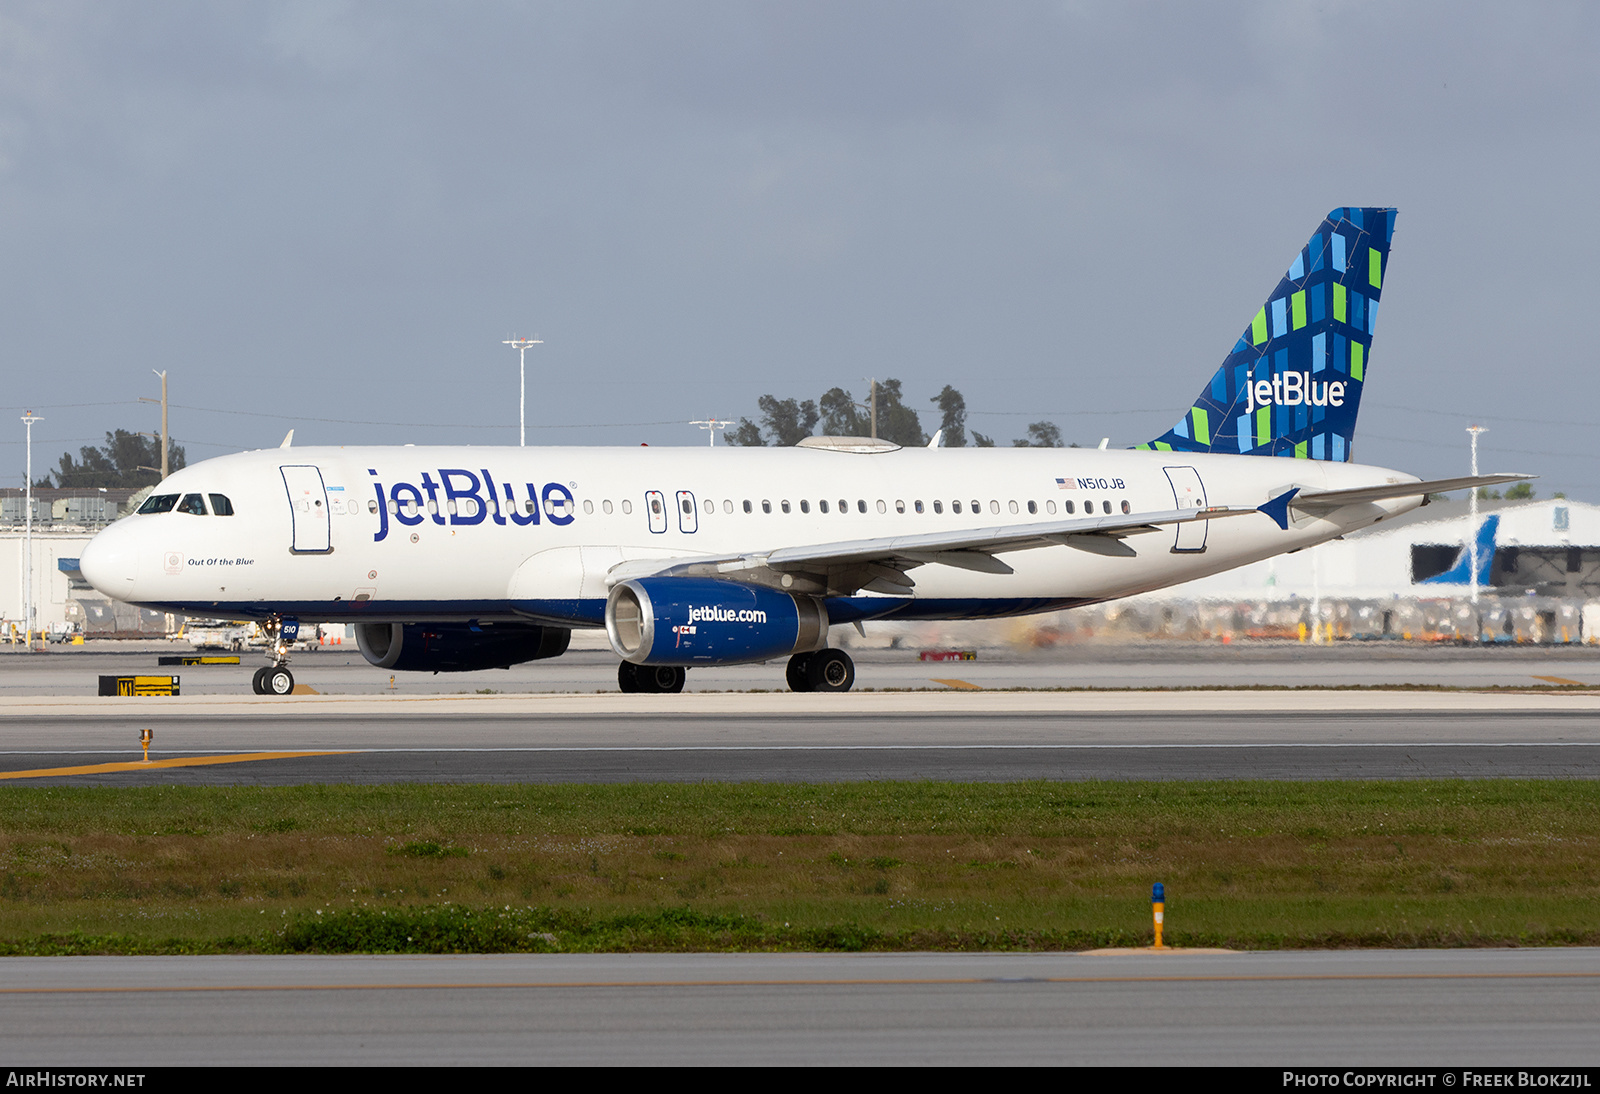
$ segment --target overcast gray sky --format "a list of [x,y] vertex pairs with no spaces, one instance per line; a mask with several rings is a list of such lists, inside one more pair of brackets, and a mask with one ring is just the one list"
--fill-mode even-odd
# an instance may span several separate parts
[[[1577,3],[603,3],[0,2],[0,20],[0,365],[9,412],[36,408],[35,469],[115,428],[154,429],[155,367],[171,372],[174,435],[194,459],[276,444],[292,425],[298,443],[516,443],[516,354],[499,342],[518,332],[546,340],[530,354],[529,443],[704,444],[690,418],[753,416],[759,393],[812,398],[836,384],[863,394],[866,376],[898,377],[931,432],[933,395],[947,382],[966,393],[973,427],[1007,441],[1044,416],[1075,440],[1130,445],[1162,433],[1190,403],[1323,215],[1335,205],[1396,205],[1400,211],[1355,449],[1356,458],[1434,477],[1465,472],[1467,424],[1485,423],[1483,469],[1540,472],[1539,489],[1600,501],[1600,375],[1589,335],[1599,295],[1600,5]],[[0,431],[10,482],[22,481],[21,423]]]

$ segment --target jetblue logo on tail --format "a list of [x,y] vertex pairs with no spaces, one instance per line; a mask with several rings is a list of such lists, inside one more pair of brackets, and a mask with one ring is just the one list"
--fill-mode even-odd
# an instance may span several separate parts
[[1342,381],[1314,381],[1310,372],[1288,372],[1269,380],[1257,381],[1247,387],[1246,414],[1253,413],[1257,406],[1296,406],[1301,405],[1343,407],[1347,384]]
[[1139,448],[1165,451],[1235,453],[1344,461],[1350,458],[1351,443],[1369,358],[1396,211],[1382,208],[1343,208],[1333,210],[1295,257],[1286,274],[1189,411],[1167,433]]

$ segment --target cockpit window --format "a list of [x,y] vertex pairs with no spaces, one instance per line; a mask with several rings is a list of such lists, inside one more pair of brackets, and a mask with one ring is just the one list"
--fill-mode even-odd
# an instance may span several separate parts
[[178,499],[178,494],[170,495],[153,495],[147,498],[137,512],[141,514],[156,514],[170,512]]
[[204,501],[201,494],[186,494],[177,507],[177,511],[188,514],[202,516],[207,515]]
[[214,493],[209,495],[211,507],[213,514],[219,516],[231,516],[235,514],[229,498],[223,495]]

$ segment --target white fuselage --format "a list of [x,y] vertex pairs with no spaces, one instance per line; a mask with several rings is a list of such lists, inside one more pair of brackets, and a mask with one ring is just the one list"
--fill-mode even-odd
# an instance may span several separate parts
[[[130,516],[100,533],[82,554],[82,573],[102,593],[133,604],[219,617],[293,616],[305,621],[528,619],[579,627],[600,625],[612,571],[625,562],[635,577],[640,563],[1056,520],[1083,512],[1154,513],[1183,507],[1173,482],[1198,481],[1204,494],[1190,504],[1252,509],[1294,486],[1314,492],[1416,480],[1411,476],[1360,465],[1267,457],[1073,449],[904,449],[859,453],[812,448],[534,448],[408,447],[266,449],[206,461],[170,475],[153,495],[225,497],[234,515],[173,511]],[[970,618],[1046,610],[1149,591],[1311,545],[1417,506],[1420,497],[1354,505],[1321,517],[1296,516],[1286,529],[1262,513],[1163,527],[1125,538],[1121,556],[1061,545],[1005,553],[1010,575],[935,564],[913,568],[910,595],[865,592],[829,600],[829,619]]]

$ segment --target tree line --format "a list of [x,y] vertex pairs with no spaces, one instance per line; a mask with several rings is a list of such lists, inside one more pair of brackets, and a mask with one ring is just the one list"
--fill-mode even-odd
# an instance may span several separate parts
[[[77,460],[69,453],[63,453],[56,470],[34,484],[38,487],[81,488],[137,488],[155,485],[160,478],[161,453],[159,441],[155,438],[118,429],[107,433],[105,446],[81,446]],[[187,465],[183,446],[172,445],[169,450],[169,470],[176,471]]]
[[[724,435],[729,444],[748,446],[792,446],[819,430],[822,436],[866,437],[872,435],[871,391],[867,401],[857,402],[852,392],[835,386],[816,400],[781,399],[769,394],[758,397],[758,418],[744,417]],[[905,403],[900,379],[888,379],[876,385],[876,437],[907,447],[925,446],[930,438],[923,430],[917,410]],[[952,385],[947,385],[930,400],[939,412],[943,447],[995,447],[995,439],[974,430],[968,435],[965,398]],[[1012,441],[1014,447],[1065,447],[1059,427],[1046,420],[1029,424],[1026,436]]]

